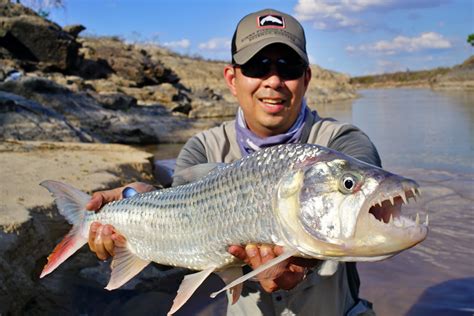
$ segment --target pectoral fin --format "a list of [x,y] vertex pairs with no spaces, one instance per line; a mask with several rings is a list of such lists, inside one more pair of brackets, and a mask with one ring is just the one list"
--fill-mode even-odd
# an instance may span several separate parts
[[206,279],[215,269],[215,267],[211,267],[206,269],[199,272],[193,274],[189,274],[185,276],[178,290],[172,306],[167,315],[172,315],[184,305],[196,290]]
[[275,258],[267,262],[256,269],[248,273],[228,284],[227,286],[220,290],[211,294],[211,297],[214,298],[220,293],[238,285],[249,279],[266,270],[272,267],[289,258],[298,254],[298,250],[288,250],[283,253]]
[[111,277],[108,284],[104,289],[111,290],[118,288],[124,284],[131,279],[147,266],[151,262],[139,258],[135,255],[126,247],[115,247],[115,255],[111,265],[112,272]]
[[[217,273],[226,284],[227,284],[237,279],[242,276],[242,268],[240,267],[234,267],[218,272]],[[243,284],[241,283],[229,289],[232,295],[232,304],[236,303],[240,297],[242,290]]]

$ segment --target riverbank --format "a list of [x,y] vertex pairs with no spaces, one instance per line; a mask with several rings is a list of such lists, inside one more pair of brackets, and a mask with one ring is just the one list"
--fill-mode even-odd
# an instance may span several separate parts
[[357,89],[362,89],[405,88],[428,88],[440,90],[447,90],[470,91],[474,91],[474,56],[471,56],[461,64],[450,68],[439,68],[430,70],[414,71],[406,70],[408,71],[366,76],[354,77],[350,78],[350,83]]
[[[0,172],[2,176],[0,183],[0,314],[23,314],[28,305],[33,302],[40,311],[43,304],[50,308],[54,305],[55,298],[68,284],[60,286],[62,273],[57,277],[53,277],[56,281],[39,281],[39,274],[48,254],[63,235],[69,230],[69,226],[57,212],[50,194],[38,184],[47,179],[63,181],[89,193],[97,190],[114,187],[132,181],[146,181],[153,184],[152,154],[121,145],[39,142],[13,142],[0,142]],[[86,251],[66,265],[66,270],[97,264],[95,259]]]

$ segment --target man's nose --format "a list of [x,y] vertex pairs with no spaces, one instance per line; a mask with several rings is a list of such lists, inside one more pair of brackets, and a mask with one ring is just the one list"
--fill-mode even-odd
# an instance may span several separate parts
[[273,66],[272,64],[271,68],[270,72],[269,72],[264,80],[264,86],[267,87],[274,89],[277,89],[282,87],[284,83],[284,81],[280,76],[274,64]]

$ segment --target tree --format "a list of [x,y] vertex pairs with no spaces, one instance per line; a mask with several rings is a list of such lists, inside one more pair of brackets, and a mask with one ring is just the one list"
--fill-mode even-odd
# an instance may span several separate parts
[[472,45],[470,46],[474,46],[474,33],[469,35],[468,34],[467,41],[468,43]]
[[20,3],[25,6],[29,7],[34,10],[41,16],[45,18],[49,16],[50,11],[48,10],[52,9],[65,7],[64,6],[63,0],[16,0],[17,3]]

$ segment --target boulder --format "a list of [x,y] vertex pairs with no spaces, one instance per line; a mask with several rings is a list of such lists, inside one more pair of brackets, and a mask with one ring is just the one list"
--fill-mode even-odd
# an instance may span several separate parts
[[119,76],[135,83],[135,86],[140,87],[148,85],[155,85],[165,82],[176,83],[179,79],[170,68],[166,68],[160,61],[153,61],[145,50],[136,48],[132,45],[127,45],[117,38],[109,37],[111,38],[85,38],[81,39],[82,47],[80,51],[84,58],[85,64],[80,65],[80,73],[87,72],[88,66],[87,61],[100,62],[105,63],[110,66],[114,73]]
[[64,31],[68,33],[75,38],[77,38],[80,32],[84,31],[86,28],[86,27],[80,24],[76,24],[74,25],[70,25],[63,27]]
[[8,52],[9,56],[15,59],[38,63],[38,67],[44,70],[57,70],[64,71],[74,65],[77,61],[78,50],[80,45],[75,41],[74,37],[64,31],[56,24],[42,18],[32,11],[26,9],[20,5],[9,3],[0,5],[0,11],[4,13],[0,18],[0,47],[2,47],[4,52]]
[[117,110],[126,111],[133,107],[137,106],[137,100],[133,97],[126,95],[122,93],[102,93],[98,94],[94,93],[95,94],[90,94],[93,98],[101,104],[104,108],[113,110]]

